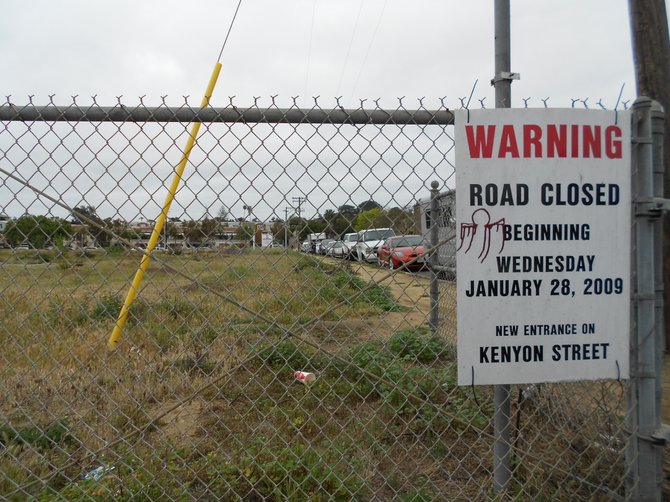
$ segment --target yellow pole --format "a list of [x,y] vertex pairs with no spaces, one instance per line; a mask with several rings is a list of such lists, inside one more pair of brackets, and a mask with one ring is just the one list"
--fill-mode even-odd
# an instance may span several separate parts
[[[145,253],[142,257],[139,268],[136,273],[108,342],[108,350],[113,351],[117,345],[124,326],[128,318],[129,310],[137,295],[141,282],[150,262],[150,254],[155,248],[164,226],[170,206],[174,198],[183,174],[186,165],[200,128],[201,122],[194,122],[180,162],[176,169],[175,173],[161,212],[155,224]],[[221,63],[217,61],[211,76],[201,104],[202,109],[208,105],[221,69]]]

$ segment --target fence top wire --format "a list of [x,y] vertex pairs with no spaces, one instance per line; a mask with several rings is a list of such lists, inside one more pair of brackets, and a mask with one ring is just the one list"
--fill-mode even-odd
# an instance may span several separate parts
[[62,106],[55,105],[18,107],[12,104],[0,105],[0,121],[63,121],[76,122],[80,121],[101,122],[194,122],[263,123],[281,123],[300,124],[305,123],[352,124],[437,125],[452,125],[454,120],[453,113],[449,109],[433,110],[410,110],[399,108],[395,110],[369,109],[346,109],[342,108],[328,109],[314,108],[306,110],[295,108],[284,109],[273,107],[265,109],[257,107],[243,108],[232,106],[221,108],[194,108],[186,106],[176,108],[168,107],[128,107],[121,105],[111,107],[91,106],[81,107],[76,105]]

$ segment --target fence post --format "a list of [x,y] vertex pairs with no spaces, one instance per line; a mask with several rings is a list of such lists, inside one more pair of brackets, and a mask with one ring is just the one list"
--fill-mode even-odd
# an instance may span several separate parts
[[[664,297],[664,260],[663,256],[664,240],[663,231],[664,225],[662,216],[654,224],[654,270],[655,276],[656,306],[655,310],[656,342],[655,346],[656,356],[655,364],[656,370],[656,399],[655,404],[657,429],[663,427],[661,423],[662,417],[662,372],[666,338],[665,329],[666,328],[664,310],[665,306]],[[660,199],[664,197],[664,184],[665,174],[664,153],[663,149],[665,129],[665,112],[660,103],[653,101],[651,111],[651,122],[653,145],[653,170],[654,196]],[[663,453],[658,447],[656,470],[659,477],[663,476]],[[663,479],[659,479],[658,493],[662,494]]]
[[[510,445],[511,431],[511,385],[494,385],[494,426],[493,483],[496,492],[501,492],[507,489],[511,480],[511,449]],[[495,63],[495,75],[492,83],[495,88],[495,108],[511,108],[511,84],[512,80],[511,65],[510,8],[510,0],[495,0],[494,7]]]
[[439,326],[439,292],[438,273],[439,259],[437,247],[439,243],[439,230],[438,225],[439,203],[438,199],[439,193],[439,181],[432,181],[431,184],[430,214],[429,218],[430,228],[430,245],[432,250],[429,257],[430,271],[430,316],[429,325],[433,333],[436,333]]
[[661,457],[663,443],[654,439],[660,429],[660,397],[659,366],[660,356],[657,351],[663,333],[657,318],[657,293],[659,277],[655,271],[657,260],[661,259],[655,241],[660,235],[660,208],[654,206],[652,199],[656,194],[654,164],[662,154],[654,155],[654,135],[652,129],[652,115],[658,115],[659,104],[646,97],[639,97],[633,105],[633,155],[635,227],[635,272],[636,278],[633,300],[635,330],[632,334],[631,347],[632,379],[629,391],[629,402],[634,406],[630,409],[628,421],[632,444],[627,452],[631,481],[628,486],[631,498],[638,500],[660,501],[662,482]]

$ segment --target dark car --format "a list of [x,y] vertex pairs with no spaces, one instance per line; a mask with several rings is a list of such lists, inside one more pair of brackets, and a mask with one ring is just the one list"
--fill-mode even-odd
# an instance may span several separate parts
[[395,269],[405,265],[407,269],[414,270],[419,270],[425,267],[426,260],[426,256],[423,256],[429,245],[421,235],[405,235],[387,238],[378,249],[377,255],[380,265]]

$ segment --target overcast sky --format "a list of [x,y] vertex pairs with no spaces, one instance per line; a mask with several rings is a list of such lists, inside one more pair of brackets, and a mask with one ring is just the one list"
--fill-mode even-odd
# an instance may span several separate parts
[[[416,0],[244,0],[222,58],[223,69],[210,104],[225,107],[233,95],[237,106],[249,106],[257,95],[259,106],[268,106],[274,94],[280,106],[290,106],[295,95],[300,105],[313,107],[315,95],[323,108],[332,108],[338,95],[344,107],[358,107],[362,98],[370,108],[377,97],[382,108],[396,108],[400,96],[411,110],[423,96],[426,108],[437,108],[442,97],[449,108],[458,108],[477,83],[470,107],[494,107],[494,93],[490,83],[494,70],[493,0]],[[168,104],[179,106],[188,95],[192,106],[199,105],[238,0],[199,1],[145,0],[4,0],[0,25],[0,98],[22,106],[32,94],[36,104],[46,104],[52,93],[57,104],[67,104],[78,94],[78,104],[89,104],[93,94],[101,106],[114,106],[121,95],[124,104],[133,105],[144,95],[146,104],[155,105],[166,95]],[[585,100],[589,108],[613,108],[623,85],[622,102],[634,100],[635,90],[627,0],[511,0],[512,70],[522,75],[512,86],[513,105],[543,106],[544,97],[550,107],[570,107],[572,100]],[[189,187],[196,202],[210,198],[191,213],[215,212],[223,199],[238,217],[244,204],[265,205],[259,217],[282,216],[299,184],[317,213],[344,203],[359,203],[371,197],[402,205],[425,195],[425,181],[436,173],[431,155],[438,159],[448,146],[419,158],[427,164],[412,166],[413,159],[403,159],[414,172],[390,179],[384,174],[358,178],[342,175],[337,166],[320,159],[293,157],[293,163],[310,171],[309,176],[281,175],[267,179],[268,190],[255,185],[249,174],[254,168],[265,178],[274,166],[254,158],[235,161],[234,156],[208,159],[214,174],[232,159],[241,176],[192,179]],[[161,187],[169,177],[173,159],[160,151],[154,164],[145,154],[142,166],[133,164],[133,177],[143,168],[154,179],[141,178],[143,193],[131,186],[115,187],[122,174],[106,173],[112,178],[89,176],[96,168],[106,172],[111,161],[102,154],[87,167],[86,177],[66,176],[47,158],[34,162],[43,178],[40,186],[56,191],[71,204],[107,204],[106,214],[115,207],[113,201],[132,198],[133,207],[118,212],[129,218],[152,218],[164,197]],[[40,207],[9,205],[18,193],[15,187],[0,193],[0,213],[40,212]],[[14,148],[6,158],[28,172],[32,163],[22,161],[20,149]],[[183,140],[173,135],[167,144],[177,161]],[[0,138],[0,149],[14,140],[12,134]],[[224,197],[222,189],[211,188],[219,183],[233,191]],[[180,194],[181,207],[190,207],[189,197]],[[388,172],[390,154],[386,153],[382,163]],[[192,191],[200,183],[209,193]],[[357,158],[344,165],[350,172]],[[135,162],[122,159],[121,169]],[[90,159],[83,157],[77,161],[82,167]],[[28,190],[21,191],[22,201],[29,197]],[[446,139],[436,134],[436,146]],[[342,153],[355,157],[355,148]],[[362,179],[377,183],[365,187]]]
[[[214,105],[223,106],[233,94],[243,104],[255,96],[277,95],[288,104],[290,96],[321,96],[326,106],[334,96],[342,96],[345,106],[355,106],[361,98],[382,98],[381,104],[395,105],[397,96],[436,98],[446,96],[449,107],[460,105],[457,98],[467,96],[477,79],[476,98],[493,108],[493,93],[489,83],[493,73],[493,0],[446,1],[360,0],[244,0],[222,59],[223,71],[214,96]],[[111,104],[119,94],[133,104],[142,94],[155,101],[165,94],[178,103],[185,94],[200,101],[238,0],[177,1],[167,0],[4,0],[0,25],[0,91],[19,103],[32,93],[40,103],[51,93],[64,102],[77,93],[83,100],[97,93],[100,103]],[[599,99],[612,108],[623,83],[626,100],[635,95],[627,0],[511,0],[512,70],[521,74],[521,80],[513,84],[513,97],[519,106],[523,97],[533,98],[528,104],[541,106],[540,99],[548,97],[554,106],[570,105],[570,98],[589,98],[588,104],[594,107]]]

